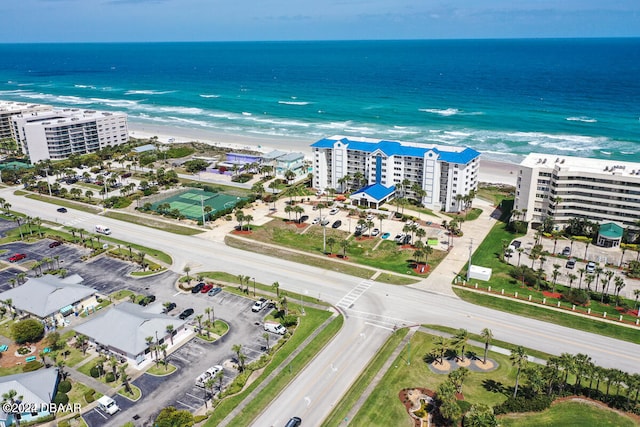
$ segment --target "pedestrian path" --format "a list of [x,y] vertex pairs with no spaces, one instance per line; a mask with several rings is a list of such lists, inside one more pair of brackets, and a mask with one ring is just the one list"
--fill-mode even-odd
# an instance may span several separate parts
[[343,309],[347,309],[351,308],[358,298],[368,290],[373,284],[369,281],[363,281],[354,288],[341,299],[335,306],[339,307]]

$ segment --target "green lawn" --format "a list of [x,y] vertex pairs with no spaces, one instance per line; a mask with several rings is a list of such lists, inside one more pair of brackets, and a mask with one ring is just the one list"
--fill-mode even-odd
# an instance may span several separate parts
[[339,425],[368,386],[390,356],[408,332],[408,329],[403,328],[391,335],[373,359],[346,393],[334,408],[330,415],[323,422],[322,426],[330,427]]
[[133,401],[136,401],[140,398],[142,394],[140,389],[134,385],[130,384],[130,388],[132,392],[131,394],[127,392],[124,386],[123,386],[118,390],[118,394],[127,398]]
[[148,369],[147,369],[146,373],[151,375],[160,376],[170,375],[171,374],[177,370],[176,366],[169,363],[166,366],[162,363],[157,366],[155,364]]
[[[381,381],[349,424],[351,426],[411,426],[410,419],[397,394],[404,388],[423,387],[434,391],[438,385],[446,380],[446,375],[433,373],[423,359],[432,349],[433,336],[418,331],[411,340],[410,347],[405,347],[402,352],[383,377]],[[490,353],[490,358],[494,360],[499,364],[498,368],[490,372],[472,372],[464,383],[462,390],[466,401],[472,403],[484,403],[491,406],[501,403],[506,399],[511,387],[515,384],[515,371],[509,362],[509,356],[494,353]],[[482,385],[486,381],[499,383],[507,389],[506,393],[492,391]],[[469,350],[479,354],[483,354],[483,349],[468,346]],[[407,363],[410,358],[410,364]]]
[[201,233],[205,230],[200,230],[190,227],[183,226],[169,222],[156,220],[147,216],[142,216],[131,215],[126,213],[109,211],[105,213],[105,216],[123,221],[145,226],[169,232],[174,234],[185,235],[196,235]]
[[49,203],[55,205],[74,209],[94,214],[102,211],[102,209],[98,207],[93,206],[86,204],[75,202],[65,199],[29,193],[25,197]]
[[[264,369],[260,376],[240,393],[222,400],[204,426],[216,426],[237,406],[242,402],[249,393],[263,381],[272,372],[294,351],[300,346],[305,339],[327,319],[332,315],[329,311],[306,308],[306,316],[301,318],[295,333],[273,356],[272,360]],[[297,364],[292,366],[292,376],[294,376],[303,369],[304,366]],[[267,396],[265,406],[279,390],[275,391],[270,388]],[[304,349],[302,353],[307,353],[312,357],[316,354],[311,352],[313,351]],[[257,409],[252,406],[251,412],[256,410],[258,414],[261,409]],[[325,342],[332,337],[324,337]],[[261,400],[265,398],[259,396],[256,400]],[[319,338],[313,341],[322,342]]]
[[462,299],[471,303],[495,309],[568,327],[640,344],[640,336],[638,329],[623,326],[619,326],[611,323],[585,318],[544,308],[474,292],[454,287],[454,292]]
[[550,408],[542,412],[538,413],[510,414],[499,417],[500,426],[505,427],[562,427],[569,426],[592,427],[630,427],[639,425],[632,419],[600,405],[570,401],[555,404]]

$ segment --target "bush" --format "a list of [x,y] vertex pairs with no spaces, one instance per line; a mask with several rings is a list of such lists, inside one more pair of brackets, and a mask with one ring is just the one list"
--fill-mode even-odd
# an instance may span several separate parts
[[281,324],[286,327],[295,326],[297,323],[297,317],[293,315],[287,315],[283,317]]
[[530,398],[527,398],[523,396],[511,397],[501,404],[494,407],[494,414],[499,415],[514,412],[539,412],[549,408],[553,401],[552,397],[544,395],[537,395]]
[[55,396],[54,400],[52,401],[57,405],[65,405],[69,402],[69,398],[67,394],[62,392],[58,391]]
[[98,378],[100,376],[100,372],[97,366],[95,366],[90,369],[90,376],[94,378]]
[[64,380],[60,382],[58,386],[58,391],[60,392],[67,393],[71,390],[72,386],[70,382],[66,380]]
[[207,419],[209,417],[206,415],[198,415],[194,417],[194,421],[196,424],[201,422]]
[[115,381],[115,374],[114,376],[113,372],[107,372],[105,376],[105,381],[108,383]]
[[44,331],[44,325],[39,321],[35,319],[27,319],[14,323],[11,327],[12,338],[19,344],[27,342],[35,342],[42,338]]
[[30,372],[35,371],[39,369],[44,366],[40,361],[33,361],[25,364],[22,368],[23,372]]
[[84,395],[85,401],[88,403],[93,403],[91,402],[95,401],[95,390],[91,389],[84,393]]
[[563,294],[562,298],[567,301],[573,304],[578,305],[585,306],[589,305],[590,297],[588,292],[580,289],[572,288]]

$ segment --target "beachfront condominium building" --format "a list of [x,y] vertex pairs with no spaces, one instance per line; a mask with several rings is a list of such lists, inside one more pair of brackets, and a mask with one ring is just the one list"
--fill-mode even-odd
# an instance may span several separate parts
[[633,227],[640,219],[640,163],[622,162],[620,161],[531,153],[521,163],[519,167],[514,208],[519,219],[529,222],[531,226],[536,227],[544,222],[546,218],[551,218],[556,228],[560,229],[573,218],[583,218],[601,224],[613,222],[624,228]]
[[74,154],[85,154],[94,152],[109,146],[114,146],[126,143],[129,138],[128,132],[127,117],[126,113],[75,109],[56,109],[49,111],[40,111],[17,114],[12,116],[13,133],[15,140],[29,158],[32,164],[46,159],[57,160],[65,159]]
[[9,139],[15,139],[15,136],[13,132],[12,118],[17,115],[24,114],[29,114],[39,112],[51,111],[52,107],[48,105],[24,103],[25,102],[6,101],[0,100],[0,140]]
[[476,190],[478,184],[479,152],[470,148],[429,144],[391,141],[359,137],[333,136],[313,143],[313,186],[322,191],[328,188],[343,192],[347,190],[356,190],[350,195],[351,203],[373,207],[399,196],[416,199],[429,208],[451,212],[460,210],[463,197]]

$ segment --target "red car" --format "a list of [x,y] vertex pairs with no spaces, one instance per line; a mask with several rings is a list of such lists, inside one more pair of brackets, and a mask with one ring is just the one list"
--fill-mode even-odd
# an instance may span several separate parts
[[202,288],[200,292],[202,293],[206,293],[212,289],[213,287],[213,285],[211,284],[205,284]]
[[22,253],[17,253],[10,257],[9,260],[11,262],[16,262],[26,258],[26,254]]
[[63,243],[60,241],[54,241],[49,244],[49,248],[53,248],[61,245]]

